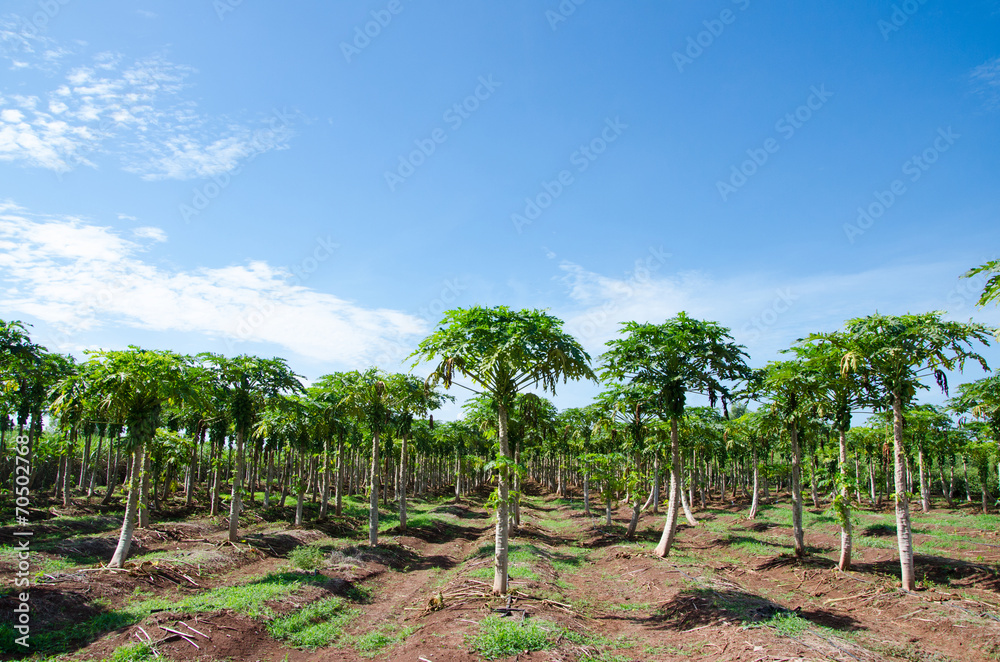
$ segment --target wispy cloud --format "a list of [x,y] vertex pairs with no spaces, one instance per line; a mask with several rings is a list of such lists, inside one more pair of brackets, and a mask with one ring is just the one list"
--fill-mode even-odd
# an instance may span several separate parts
[[[368,365],[385,344],[412,344],[426,329],[426,321],[396,310],[366,308],[336,296],[301,286],[287,269],[259,261],[221,267],[184,270],[156,265],[143,257],[148,247],[167,238],[159,228],[137,228],[131,241],[114,230],[76,217],[35,215],[9,202],[0,204],[0,307],[40,319],[68,334],[114,325],[142,329],[203,334],[207,339],[271,343],[310,358],[352,366]],[[79,347],[69,346],[57,348],[65,352]]]
[[698,318],[714,320],[730,328],[735,339],[746,346],[757,364],[778,357],[778,352],[811,332],[835,331],[848,319],[878,312],[897,314],[943,309],[958,318],[966,319],[974,315],[977,320],[992,324],[1000,323],[1000,309],[976,309],[973,304],[983,283],[958,279],[968,264],[947,262],[896,265],[854,273],[830,273],[817,275],[784,277],[767,273],[746,273],[737,278],[718,278],[702,272],[609,276],[593,272],[578,264],[562,261],[559,278],[571,302],[555,311],[566,321],[566,329],[578,337],[595,357],[605,350],[604,343],[617,336],[622,320],[660,323],[682,311]]
[[[231,171],[248,159],[265,152],[287,148],[293,133],[289,114],[273,112],[256,118],[210,117],[200,113],[196,103],[186,97],[195,69],[172,62],[160,55],[129,61],[120,53],[102,52],[72,66],[62,66],[70,51],[59,48],[48,39],[17,30],[9,21],[0,31],[0,52],[20,74],[17,89],[32,92],[13,95],[0,87],[0,160],[66,173],[80,166],[97,168],[99,156],[108,155],[118,159],[123,169],[148,180],[201,178]],[[62,72],[53,80],[54,69]]]
[[988,106],[993,109],[1000,108],[1000,56],[988,61],[972,70],[970,77],[975,90],[982,95],[986,97]]
[[39,33],[39,29],[23,17],[7,15],[0,18],[0,57],[7,59],[11,70],[27,69],[31,68],[50,73],[58,70],[63,59],[73,52],[60,46],[54,40]]

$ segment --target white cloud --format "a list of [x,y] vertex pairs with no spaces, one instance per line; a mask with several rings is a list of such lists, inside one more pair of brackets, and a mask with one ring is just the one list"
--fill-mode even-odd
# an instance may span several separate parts
[[988,105],[994,108],[1000,107],[1000,56],[988,61],[972,70],[970,77],[973,83],[975,90],[986,97]]
[[150,226],[146,226],[133,229],[132,234],[138,238],[143,239],[148,239],[155,242],[164,242],[168,239],[166,233],[160,228]]
[[22,76],[39,76],[18,87],[36,90],[37,94],[0,97],[0,161],[7,161],[64,173],[80,166],[95,167],[99,155],[110,155],[120,160],[122,168],[147,180],[203,178],[230,171],[261,153],[286,148],[293,134],[290,115],[280,112],[252,120],[221,116],[212,118],[199,113],[196,103],[184,97],[196,70],[156,56],[127,63],[120,53],[102,52],[68,69],[56,86],[50,82],[54,69],[69,52],[51,46],[51,40],[23,33],[8,23],[0,26],[0,54],[33,64]]
[[666,268],[639,270],[616,278],[593,272],[566,260],[560,264],[560,278],[572,303],[554,311],[566,322],[566,330],[575,335],[595,358],[605,350],[604,343],[618,335],[620,322],[630,320],[660,323],[684,310],[693,317],[717,321],[730,328],[735,339],[746,346],[755,364],[778,358],[778,352],[810,333],[838,330],[847,319],[877,312],[892,314],[943,310],[956,319],[974,319],[993,325],[1000,325],[1000,308],[977,309],[974,304],[983,286],[982,280],[958,278],[971,265],[946,262],[895,265],[861,272],[786,277],[765,273],[751,273],[732,278],[718,278],[702,272],[666,273]]
[[[186,271],[158,266],[142,260],[142,246],[119,235],[114,229],[71,217],[40,217],[7,202],[0,205],[0,307],[27,314],[70,333],[112,325],[166,332],[189,332],[224,340],[237,352],[241,341],[271,343],[314,359],[359,367],[373,362],[386,346],[411,346],[427,326],[423,319],[395,310],[366,308],[339,297],[300,286],[288,270],[259,261],[216,268],[204,267]],[[159,242],[167,237],[159,228],[137,228],[135,236]]]

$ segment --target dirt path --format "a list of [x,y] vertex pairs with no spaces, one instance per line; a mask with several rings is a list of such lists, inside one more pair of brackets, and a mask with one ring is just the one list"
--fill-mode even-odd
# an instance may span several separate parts
[[[759,520],[749,523],[738,508],[720,505],[697,511],[698,526],[682,525],[669,559],[651,556],[664,516],[644,513],[634,541],[622,538],[629,510],[617,510],[614,527],[603,527],[603,511],[584,516],[580,500],[560,499],[529,484],[520,527],[511,538],[511,607],[525,610],[529,621],[557,629],[553,648],[507,659],[524,661],[607,662],[706,660],[757,662],[768,660],[983,662],[1000,660],[1000,537],[966,525],[968,514],[939,512],[917,518],[919,592],[910,595],[899,591],[892,530],[877,514],[863,514],[869,525],[858,527],[855,571],[835,572],[836,528],[821,511],[808,512],[810,557],[791,557],[786,503],[769,506]],[[162,639],[156,648],[164,659],[298,662],[370,660],[358,644],[367,634],[385,635],[399,643],[372,650],[373,660],[451,662],[482,659],[469,649],[482,620],[506,603],[492,596],[493,521],[478,497],[465,503],[423,502],[421,516],[406,532],[386,531],[375,550],[359,543],[357,530],[331,541],[320,529],[290,529],[276,521],[248,527],[245,545],[224,546],[225,527],[207,520],[166,523],[139,533],[142,551],[185,560],[132,573],[57,571],[31,591],[38,627],[65,628],[82,619],[116,617],[136,601],[155,597],[174,601],[284,573],[316,579],[265,604],[285,616],[329,596],[343,596],[358,613],[348,623],[338,644],[319,649],[296,649],[269,636],[266,621],[229,608],[185,613],[159,609],[139,621],[101,629],[92,640],[80,642],[73,659],[103,660],[125,643],[136,643],[141,628]],[[96,519],[76,534],[54,529],[45,555],[79,559],[113,542],[115,531]],[[328,556],[319,575],[295,573],[288,563],[294,551],[305,545],[320,545]],[[165,635],[181,621],[207,636],[192,643]],[[427,604],[438,595],[444,604]]]

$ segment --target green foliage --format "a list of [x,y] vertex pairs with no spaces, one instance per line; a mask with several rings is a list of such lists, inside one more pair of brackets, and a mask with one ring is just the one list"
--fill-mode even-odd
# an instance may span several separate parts
[[713,407],[721,396],[724,408],[731,394],[726,382],[749,378],[750,372],[745,362],[747,355],[742,346],[734,343],[728,329],[716,323],[692,319],[683,312],[659,325],[647,323],[627,322],[623,324],[622,337],[607,342],[609,350],[602,355],[603,368],[602,378],[606,380],[651,385],[656,395],[647,405],[663,420],[680,418],[683,414],[687,392],[703,393]]
[[365,657],[373,657],[385,648],[395,645],[404,640],[417,629],[413,627],[407,627],[400,629],[395,626],[384,626],[380,629],[357,637],[354,641],[354,648]]
[[294,646],[302,648],[311,648],[327,646],[335,642],[341,637],[343,628],[358,611],[349,608],[344,600],[338,597],[331,597],[310,604],[288,615],[274,619],[267,626],[269,634],[275,638],[287,641]]
[[228,609],[244,614],[252,618],[268,618],[274,615],[273,610],[265,603],[287,595],[307,584],[321,584],[327,581],[323,576],[310,577],[297,572],[283,572],[270,574],[242,585],[218,587],[205,592],[185,597],[179,600],[154,599],[134,606],[132,610],[140,610],[147,613],[154,609],[184,612],[201,612]]
[[506,657],[531,651],[545,650],[553,646],[554,637],[559,635],[560,629],[552,623],[534,619],[522,621],[490,615],[483,619],[479,625],[479,632],[471,637],[468,643],[470,647],[487,659]]
[[156,654],[152,648],[148,643],[137,643],[118,647],[110,658],[106,658],[103,662],[146,662],[157,658]]
[[941,389],[947,391],[947,377],[944,370],[962,370],[967,360],[976,361],[984,370],[988,370],[985,359],[972,349],[976,343],[987,343],[993,329],[982,324],[970,322],[966,323],[943,320],[941,311],[897,316],[876,314],[848,320],[842,333],[824,335],[842,352],[841,369],[843,373],[858,372],[871,387],[871,405],[885,406],[887,396],[898,396],[905,407],[914,398],[917,390],[929,388],[920,380],[922,376],[932,373]]
[[439,361],[429,380],[450,387],[456,375],[462,375],[471,379],[486,393],[493,395],[504,405],[512,405],[515,394],[532,385],[540,385],[542,390],[554,393],[557,381],[582,378],[595,379],[590,366],[590,357],[576,340],[562,330],[562,321],[540,310],[515,311],[505,306],[489,307],[475,307],[447,311],[436,332],[422,341],[410,357],[420,361]]
[[292,550],[288,557],[290,562],[293,566],[302,570],[310,571],[319,569],[325,565],[325,554],[320,548],[313,545],[302,545]]
[[978,303],[979,306],[985,306],[991,302],[1000,302],[1000,260],[991,260],[977,267],[971,269],[962,276],[968,278],[981,274],[988,277]]

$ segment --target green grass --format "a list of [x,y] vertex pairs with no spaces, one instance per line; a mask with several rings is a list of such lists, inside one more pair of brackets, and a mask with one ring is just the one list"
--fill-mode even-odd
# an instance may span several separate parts
[[151,646],[147,643],[138,643],[118,647],[110,658],[106,658],[101,662],[145,662],[156,659],[156,655]]
[[585,655],[579,659],[579,662],[632,662],[633,658],[627,656],[615,655],[606,652],[595,655]]
[[365,657],[373,657],[386,648],[394,646],[409,637],[417,628],[409,626],[397,631],[395,626],[383,626],[383,628],[358,637],[354,641],[354,648]]
[[327,580],[321,576],[312,577],[293,572],[280,572],[271,574],[241,585],[219,587],[196,595],[186,596],[178,601],[174,600],[155,599],[143,602],[132,608],[148,614],[153,608],[178,612],[201,612],[228,609],[244,614],[252,618],[269,618],[274,616],[273,610],[264,603],[284,597],[307,584],[323,584]]
[[774,614],[769,620],[764,622],[763,625],[772,627],[780,634],[787,636],[798,636],[810,628],[811,624],[808,620],[804,619],[796,614],[782,611]]
[[488,616],[479,623],[479,632],[469,638],[468,642],[471,648],[487,659],[494,659],[531,651],[546,650],[552,647],[555,638],[562,630],[552,623],[534,619],[522,621],[494,616]]
[[277,639],[283,640],[298,648],[311,648],[327,646],[336,642],[342,635],[344,626],[359,612],[348,607],[348,603],[341,597],[332,597],[312,603],[289,615],[274,619],[267,626],[268,632]]
[[316,570],[324,566],[326,561],[326,554],[319,547],[312,545],[304,545],[296,548],[288,555],[289,560],[293,567],[308,571]]
[[[64,653],[94,640],[108,632],[139,623],[155,610],[175,612],[209,612],[228,609],[244,614],[252,618],[269,619],[275,616],[274,611],[265,603],[282,599],[309,584],[325,585],[327,579],[321,576],[310,576],[295,572],[272,573],[241,585],[220,587],[198,594],[172,600],[158,598],[134,602],[119,610],[108,610],[84,621],[57,628],[49,628],[30,634],[33,651],[45,653]],[[0,629],[0,653],[24,653],[14,642],[15,632],[10,624],[1,624]],[[354,591],[348,598],[360,602],[366,595],[361,591]]]

